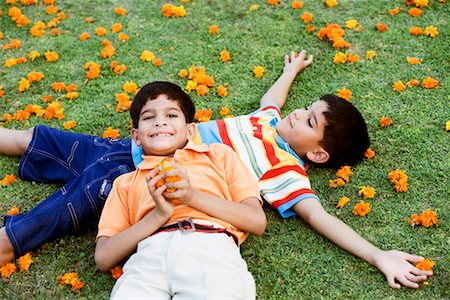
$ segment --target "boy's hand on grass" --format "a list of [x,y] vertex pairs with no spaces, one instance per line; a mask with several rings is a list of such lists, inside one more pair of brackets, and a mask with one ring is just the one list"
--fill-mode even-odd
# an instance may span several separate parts
[[417,288],[420,282],[427,280],[428,276],[433,275],[432,271],[424,271],[417,268],[410,263],[417,263],[425,258],[416,255],[412,255],[401,251],[393,250],[390,251],[383,251],[375,257],[375,266],[385,275],[389,285],[392,288],[397,289],[401,287],[401,285],[412,288]]
[[308,56],[308,59],[305,60],[306,56],[306,52],[307,51],[303,50],[301,52],[297,54],[296,52],[292,51],[289,55],[285,55],[284,59],[285,63],[283,70],[284,73],[291,73],[295,75],[296,75],[302,71],[311,64],[313,60],[313,56],[311,55]]
[[158,187],[156,185],[157,182],[163,179],[163,174],[158,174],[161,170],[160,171],[161,166],[152,170],[146,175],[146,179],[149,192],[156,205],[155,212],[163,217],[168,219],[172,216],[173,212],[173,206],[170,200],[166,200],[163,194],[166,189],[166,185],[164,184]]

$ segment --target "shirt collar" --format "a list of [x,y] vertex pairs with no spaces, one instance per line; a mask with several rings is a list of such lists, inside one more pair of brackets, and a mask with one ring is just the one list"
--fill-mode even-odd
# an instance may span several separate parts
[[[148,170],[152,169],[157,165],[159,164],[165,159],[170,156],[143,155],[142,156],[143,160],[137,167],[138,169],[143,170]],[[191,140],[189,140],[185,147],[181,149],[177,149],[174,154],[175,155],[172,156],[177,157],[177,153],[181,151],[191,151],[199,153],[206,153],[210,151],[209,145],[205,144],[196,144]]]

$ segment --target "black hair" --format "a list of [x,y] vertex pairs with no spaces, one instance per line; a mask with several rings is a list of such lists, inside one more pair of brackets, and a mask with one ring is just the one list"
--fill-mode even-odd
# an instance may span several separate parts
[[186,93],[177,85],[169,82],[161,81],[156,81],[147,84],[141,88],[134,98],[131,106],[130,111],[131,116],[133,125],[134,128],[138,128],[139,122],[139,118],[142,108],[148,101],[156,99],[160,95],[166,95],[169,99],[177,102],[181,109],[185,117],[187,123],[191,123],[194,122],[195,106],[190,96]]
[[310,164],[321,167],[338,168],[346,165],[353,166],[357,164],[364,158],[364,154],[370,145],[370,139],[368,133],[367,126],[361,114],[353,104],[346,100],[334,95],[326,94],[319,99],[327,103],[327,110],[323,112],[326,122],[324,130],[324,136],[322,140],[319,144],[327,151],[330,156],[327,162],[318,164],[309,161]]

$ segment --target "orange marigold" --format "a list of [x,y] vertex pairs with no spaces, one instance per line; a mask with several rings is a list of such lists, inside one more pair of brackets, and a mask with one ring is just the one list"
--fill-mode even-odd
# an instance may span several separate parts
[[223,86],[221,85],[217,87],[217,91],[218,95],[222,97],[226,97],[228,93],[226,88]]
[[255,66],[253,70],[254,76],[256,78],[261,78],[263,75],[265,71],[265,69],[261,66]]
[[301,1],[293,1],[292,4],[292,8],[294,9],[298,9],[303,7],[303,2]]
[[352,92],[348,89],[344,87],[341,89],[337,90],[338,94],[338,98],[339,97],[346,100],[346,101],[350,101],[350,100],[352,97]]
[[102,58],[110,58],[114,56],[116,52],[114,47],[111,45],[107,45],[102,49],[101,54]]
[[345,183],[344,179],[340,178],[335,178],[337,179],[329,180],[329,187],[332,188],[341,187],[345,185]]
[[226,62],[230,60],[231,58],[231,57],[228,51],[226,50],[222,50],[220,53],[220,58],[222,62]]
[[78,92],[72,91],[73,92],[68,92],[65,96],[66,99],[73,100],[77,98],[78,98],[79,95]]
[[161,12],[164,17],[181,17],[185,16],[186,12],[184,8],[184,6],[176,6],[172,4],[164,4],[162,7]]
[[389,14],[393,16],[394,15],[395,15],[399,13],[401,9],[400,7],[396,7],[396,8],[390,10],[389,13]]
[[219,26],[214,24],[210,26],[208,30],[208,31],[210,35],[214,35],[217,34],[218,30],[219,32]]
[[354,63],[359,61],[359,56],[360,55],[351,53],[349,54],[348,54],[347,58],[347,62],[352,63]]
[[267,4],[272,5],[278,5],[279,3],[279,1],[277,0],[267,0]]
[[[167,158],[160,163],[156,166],[154,168],[160,167],[161,169],[158,173],[158,175],[160,175],[167,172],[171,170],[176,170],[175,166],[171,163],[173,159]],[[180,177],[176,176],[167,176],[166,174],[165,178],[162,179],[156,182],[155,186],[158,188],[166,183],[170,183],[180,181]],[[166,188],[165,192],[171,193],[176,191],[178,189],[174,188]]]
[[44,76],[41,72],[37,72],[33,71],[29,73],[28,72],[27,78],[30,83],[34,82],[38,82],[44,78]]
[[119,7],[115,7],[114,10],[117,15],[122,16],[126,15],[128,12],[125,8]]
[[304,12],[300,17],[301,20],[305,23],[311,23],[313,19],[313,14],[309,12]]
[[118,37],[120,41],[124,42],[128,42],[129,41],[129,37],[128,35],[123,33],[119,33]]
[[354,206],[353,211],[354,214],[359,216],[363,216],[367,215],[370,211],[371,210],[370,205],[370,203],[362,201],[359,202],[359,203]]
[[37,37],[43,36],[45,34],[46,24],[41,21],[37,21],[35,25],[34,25],[30,28],[30,32],[32,36]]
[[79,37],[80,41],[85,41],[90,38],[90,34],[86,32],[83,32]]
[[40,53],[37,51],[32,51],[29,53],[29,57],[31,61],[34,61],[36,58],[40,56]]
[[220,116],[223,117],[228,117],[230,114],[230,110],[227,105],[222,107],[221,106],[219,113]]
[[98,36],[102,36],[106,35],[107,30],[105,30],[107,29],[103,27],[99,27],[95,29],[95,34]]
[[57,278],[60,288],[61,287],[64,285],[70,285],[72,288],[73,292],[78,292],[78,290],[82,288],[85,284],[79,280],[78,275],[74,272],[69,272],[71,273],[66,273],[62,276]]
[[64,91],[66,89],[66,85],[62,82],[54,82],[53,81],[52,86],[53,91],[57,92],[60,91]]
[[156,67],[160,67],[162,64],[162,60],[160,58],[156,58],[153,62],[153,65]]
[[59,8],[53,5],[51,5],[46,8],[46,12],[49,16],[50,15],[58,13],[59,9]]
[[123,275],[123,271],[122,267],[118,266],[116,266],[110,270],[111,274],[112,277],[117,280],[119,278]]
[[336,53],[333,59],[334,64],[338,64],[342,63],[342,64],[347,62],[347,55],[345,53],[338,51],[340,52]]
[[21,78],[20,83],[19,81],[19,86],[18,88],[19,92],[23,92],[29,89],[30,85],[29,79],[28,81],[26,78]]
[[200,84],[196,87],[196,91],[197,95],[201,96],[205,96],[209,91],[209,89],[206,85]]
[[340,199],[337,204],[336,207],[337,208],[342,208],[351,200],[347,197],[345,196],[341,198]]
[[77,122],[73,120],[69,120],[71,121],[66,121],[63,125],[65,129],[70,129],[74,128],[77,124]]
[[423,260],[418,262],[416,265],[417,268],[421,270],[429,271],[433,271],[432,270],[435,265],[435,262],[431,260],[428,258],[427,258]]
[[54,62],[58,60],[59,59],[59,55],[54,51],[48,51],[44,53],[45,58],[47,62]]
[[364,156],[365,158],[370,159],[374,157],[375,155],[375,151],[369,148],[365,151]]
[[137,84],[132,81],[126,81],[126,82],[122,87],[123,90],[128,93],[136,93],[138,89],[138,88]]
[[337,5],[338,3],[338,1],[336,0],[326,0],[324,1],[328,8],[329,7],[333,7]]
[[113,33],[117,33],[121,31],[123,27],[124,26],[120,23],[114,23],[111,28],[111,30]]
[[380,32],[384,32],[388,30],[388,26],[387,25],[383,23],[380,23],[376,25],[376,29]]
[[393,90],[399,92],[403,91],[406,87],[404,83],[400,80],[396,82],[393,85]]
[[117,129],[113,129],[110,125],[103,133],[103,138],[117,139],[120,135],[119,130]]
[[411,87],[420,85],[420,82],[419,81],[415,79],[413,79],[409,80],[406,84],[406,86]]
[[430,77],[426,77],[422,82],[422,87],[429,89],[434,88],[438,88],[438,80]]
[[13,263],[6,263],[0,267],[0,273],[2,278],[9,278],[17,269],[16,265]]
[[414,17],[417,17],[421,15],[422,11],[421,9],[417,8],[412,8],[408,10],[408,14]]
[[366,199],[370,199],[375,197],[376,193],[375,189],[373,187],[367,186],[360,186],[360,191],[359,189],[358,194],[363,196]]
[[195,119],[199,122],[206,122],[210,120],[212,116],[212,110],[210,109],[199,109],[201,110],[197,110],[194,116]]
[[14,205],[7,211],[6,215],[9,216],[18,215],[20,213],[20,209],[15,205]]
[[420,27],[412,27],[409,29],[409,33],[412,35],[416,35],[417,36],[423,33],[423,29]]
[[419,58],[413,57],[409,57],[409,55],[406,59],[408,64],[421,64],[421,59]]
[[188,71],[185,69],[181,69],[178,74],[180,78],[186,78],[188,75]]
[[307,24],[305,29],[306,29],[307,32],[314,32],[315,31],[315,27],[309,24]]
[[342,178],[344,181],[349,182],[349,177],[354,173],[351,170],[351,166],[343,166],[343,167],[336,171],[336,177],[338,178]]
[[437,224],[438,220],[438,217],[435,211],[430,210],[432,209],[428,209],[422,213],[420,217],[420,224],[423,226],[427,228]]
[[393,122],[389,117],[385,116],[380,119],[380,126],[384,127],[384,128],[389,126],[394,123]]
[[31,265],[33,262],[32,257],[31,259],[31,255],[29,252],[19,258],[18,260],[19,268],[20,272],[22,272],[29,269]]

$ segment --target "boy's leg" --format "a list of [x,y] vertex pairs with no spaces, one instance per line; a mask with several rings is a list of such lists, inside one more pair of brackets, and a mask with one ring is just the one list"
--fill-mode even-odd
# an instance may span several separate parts
[[0,266],[14,259],[14,250],[9,239],[7,235],[4,227],[0,228]]
[[20,156],[24,153],[31,141],[33,134],[34,128],[27,130],[17,130],[0,127],[0,154],[10,156]]

